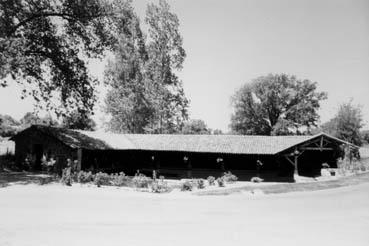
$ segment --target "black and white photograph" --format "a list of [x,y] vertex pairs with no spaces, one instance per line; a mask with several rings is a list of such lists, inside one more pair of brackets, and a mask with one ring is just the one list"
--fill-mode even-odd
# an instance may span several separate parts
[[112,245],[145,246],[233,245],[280,246],[369,246],[369,0],[0,0],[0,246],[108,246]]

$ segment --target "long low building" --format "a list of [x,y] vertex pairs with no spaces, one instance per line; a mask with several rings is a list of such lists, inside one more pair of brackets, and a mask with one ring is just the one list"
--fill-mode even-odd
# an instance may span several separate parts
[[86,170],[112,172],[118,172],[122,171],[128,174],[134,174],[138,170],[142,173],[150,174],[154,170],[166,177],[181,178],[219,176],[225,171],[230,171],[238,176],[242,180],[248,180],[254,176],[259,175],[266,180],[281,181],[293,180],[293,174],[305,176],[318,176],[323,163],[327,163],[332,167],[336,167],[338,158],[342,157],[342,145],[348,145],[354,148],[358,148],[349,143],[323,133],[311,136],[255,136],[233,135],[178,135],[156,134],[118,134],[88,131],[73,130],[62,128],[34,125],[20,132],[11,139],[15,142],[15,150],[16,162],[20,165],[26,161],[36,170],[40,169],[42,159],[56,159],[55,169],[58,173],[65,167],[68,159],[77,161],[79,170]]

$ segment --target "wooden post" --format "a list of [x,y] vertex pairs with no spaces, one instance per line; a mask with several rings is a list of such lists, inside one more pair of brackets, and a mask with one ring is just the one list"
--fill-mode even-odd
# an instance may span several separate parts
[[296,154],[294,157],[294,175],[297,175],[298,177],[298,157]]
[[77,171],[80,171],[81,170],[82,162],[82,150],[80,147],[77,151],[77,161],[78,159]]
[[187,178],[192,178],[192,167],[190,158],[188,156],[184,156],[183,160],[186,165],[187,169]]

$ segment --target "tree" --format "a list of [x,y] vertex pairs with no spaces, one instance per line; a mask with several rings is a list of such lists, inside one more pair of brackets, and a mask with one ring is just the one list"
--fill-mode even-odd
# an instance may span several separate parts
[[195,119],[193,120],[191,120],[185,123],[182,129],[182,134],[210,134],[211,132],[203,120]]
[[11,117],[12,116],[6,115],[1,115],[0,113],[0,137],[10,137],[16,134],[18,130],[20,123],[16,120]]
[[223,131],[219,129],[215,129],[212,134],[215,135],[223,135]]
[[28,112],[21,118],[20,122],[21,126],[19,127],[22,129],[24,129],[31,126],[32,125],[39,125],[54,126],[58,126],[58,122],[53,119],[50,115],[46,115],[45,117],[39,117],[36,113]]
[[316,92],[316,84],[308,80],[298,80],[295,76],[291,76],[283,74],[277,75],[269,74],[269,75],[256,78],[250,84],[246,84],[238,90],[232,98],[232,103],[234,107],[234,112],[231,118],[231,128],[235,133],[250,135],[283,135],[308,133],[310,128],[315,126],[319,117],[317,111],[320,106],[320,101],[327,98],[326,92]]
[[88,116],[89,115],[79,113],[78,111],[75,111],[64,117],[62,122],[62,126],[66,128],[72,129],[85,130],[95,130],[96,126],[96,125],[95,121]]
[[363,141],[365,141],[366,144],[369,144],[369,130],[365,130],[361,132],[361,137]]
[[337,113],[336,116],[329,121],[323,124],[321,127],[323,131],[331,135],[356,145],[361,146],[362,142],[360,131],[363,125],[363,120],[361,111],[361,107],[353,105],[351,101],[346,103],[341,104]]
[[[7,86],[11,80],[24,85],[22,98],[27,95],[32,96],[41,108],[41,102],[45,102],[46,108],[52,109],[58,114],[62,114],[69,110],[79,110],[83,112],[91,112],[96,99],[94,89],[97,82],[88,72],[85,58],[101,58],[106,48],[111,46],[115,41],[113,33],[115,25],[113,9],[114,5],[124,5],[121,0],[109,1],[100,0],[78,1],[61,0],[57,1],[33,0],[2,0],[0,6],[0,85]],[[53,104],[56,98],[60,100],[61,106]]]
[[182,47],[182,38],[178,31],[179,23],[177,16],[171,12],[168,4],[164,1],[159,1],[159,5],[149,4],[147,10],[145,19],[149,33],[145,36],[141,29],[139,20],[134,11],[130,8],[130,19],[126,21],[127,35],[119,35],[119,42],[114,51],[114,59],[109,64],[106,70],[105,82],[111,87],[105,99],[106,111],[112,116],[108,125],[111,131],[119,132],[142,133],[146,132],[155,133],[172,133],[180,131],[187,116],[188,101],[185,96],[182,85],[174,71],[181,69],[185,57],[185,53]]

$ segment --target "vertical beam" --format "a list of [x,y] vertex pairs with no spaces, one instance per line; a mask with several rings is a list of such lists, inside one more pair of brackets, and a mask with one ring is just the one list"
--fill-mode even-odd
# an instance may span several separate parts
[[77,151],[77,158],[78,162],[77,167],[77,171],[80,171],[81,170],[82,162],[82,150],[80,147]]
[[298,175],[298,155],[295,155],[294,158],[294,175]]
[[298,162],[299,152],[297,148],[295,148],[294,155],[294,175],[298,176]]

